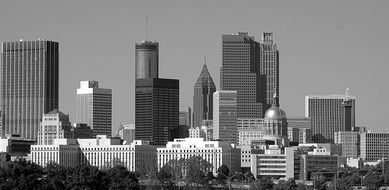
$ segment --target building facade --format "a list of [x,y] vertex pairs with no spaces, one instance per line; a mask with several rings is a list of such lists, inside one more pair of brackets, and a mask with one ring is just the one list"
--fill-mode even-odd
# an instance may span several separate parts
[[267,148],[261,153],[257,153],[251,154],[251,173],[253,173],[254,177],[258,179],[262,176],[268,176],[274,179],[284,179],[295,178],[295,169],[294,171],[295,165],[294,152],[293,148],[280,148],[276,145],[272,145]]
[[36,140],[38,135],[38,130],[43,114],[47,113],[58,108],[59,78],[59,46],[58,42],[45,40],[29,41],[20,40],[19,42],[2,42],[1,59],[1,106],[3,120],[2,127],[2,135],[11,134],[16,134],[23,138]]
[[135,71],[136,79],[157,78],[159,77],[159,43],[154,41],[143,41],[140,43],[136,43],[135,48]]
[[77,91],[76,106],[76,123],[85,123],[91,128],[93,136],[100,135],[104,135],[111,136],[112,132],[112,90],[110,89],[99,88],[98,81],[80,81],[80,87]]
[[164,145],[169,141],[173,140],[173,130],[179,126],[179,81],[174,79],[151,78],[149,79],[136,79],[135,122],[136,127],[135,130],[135,138],[138,140],[143,140],[150,141],[151,144],[156,145]]
[[55,139],[53,145],[31,145],[31,153],[30,157],[32,161],[43,167],[44,167],[49,163],[54,162],[66,167],[75,167],[82,164],[86,164],[98,167],[100,169],[106,169],[118,165],[122,165],[131,171],[141,170],[142,167],[155,164],[156,168],[156,148],[147,144],[147,142],[135,141],[128,145],[122,145],[120,139],[112,139],[108,138],[104,135],[99,135],[94,139]]
[[215,141],[205,141],[201,138],[187,138],[183,139],[175,139],[172,141],[167,143],[165,148],[157,148],[158,171],[167,163],[172,160],[188,159],[193,156],[199,156],[212,165],[211,171],[215,174],[218,168],[223,164],[227,165],[230,171],[240,171],[241,166],[240,163],[240,149],[233,146],[227,142]]
[[279,54],[277,46],[273,40],[273,33],[263,33],[262,40],[261,42],[254,41],[254,37],[249,36],[247,32],[240,32],[236,34],[222,36],[222,65],[220,73],[220,86],[221,90],[232,90],[238,92],[238,118],[254,118],[263,117],[265,111],[274,103],[272,98],[273,94],[279,92]]
[[194,86],[193,105],[193,127],[200,127],[201,125],[203,120],[212,120],[213,118],[213,94],[216,90],[216,87],[211,76],[208,71],[208,69],[206,63],[204,63],[202,70]]
[[310,117],[314,142],[334,142],[334,133],[340,131],[351,131],[353,127],[355,127],[355,96],[350,96],[348,90],[347,90],[345,95],[314,96],[305,96],[305,117]]
[[383,132],[373,132],[369,131],[360,134],[360,156],[363,160],[368,162],[373,161],[381,160],[383,158],[389,158],[389,133]]
[[213,96],[214,113],[213,114],[214,119],[213,120],[213,139],[218,140],[227,141],[233,143],[237,143],[238,138],[237,121],[237,91],[216,91]]
[[69,120],[69,115],[67,115],[63,113],[56,109],[48,113],[43,115],[42,121],[40,127],[38,131],[38,144],[41,145],[52,145],[55,138],[71,138],[73,137],[72,126]]
[[360,137],[359,132],[349,131],[338,131],[340,132],[335,132],[334,139],[334,143],[337,144],[341,144],[342,148],[342,156],[350,158],[358,158],[360,154]]
[[135,140],[135,125],[133,124],[127,124],[125,125],[121,125],[119,129],[118,130],[118,137],[119,137],[127,143],[125,144],[130,144],[131,142]]

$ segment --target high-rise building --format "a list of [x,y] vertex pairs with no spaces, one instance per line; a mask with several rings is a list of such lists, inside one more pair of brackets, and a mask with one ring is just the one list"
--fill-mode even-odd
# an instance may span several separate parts
[[47,113],[58,108],[59,76],[59,46],[58,42],[45,40],[29,41],[20,40],[19,42],[2,42],[1,59],[1,107],[4,119],[2,124],[3,136],[7,134],[16,134],[25,139],[37,139],[38,131],[43,114]]
[[213,96],[213,103],[214,107],[213,112],[213,139],[216,140],[227,141],[233,143],[237,143],[238,139],[237,118],[237,91],[216,91]]
[[203,120],[212,120],[213,118],[213,94],[216,90],[216,87],[211,76],[208,71],[208,69],[206,63],[204,63],[202,70],[194,86],[193,105],[193,127],[200,127],[202,123]]
[[38,144],[41,145],[52,145],[54,141],[54,139],[59,138],[71,138],[73,137],[72,126],[69,120],[69,115],[67,115],[63,113],[56,109],[44,115],[43,116],[41,124],[41,125],[38,131]]
[[135,122],[136,127],[135,130],[135,135],[137,140],[145,140],[150,141],[151,144],[156,145],[164,145],[169,141],[173,140],[173,134],[172,136],[173,129],[178,127],[179,111],[179,81],[174,79],[151,78],[149,79],[136,79]]
[[166,143],[174,138],[173,129],[178,129],[179,119],[179,80],[158,78],[159,76],[158,72],[159,68],[158,56],[159,46],[158,42],[144,41],[135,45],[135,52],[136,56],[135,63],[136,74],[135,95],[135,138],[138,140],[146,140],[155,145],[166,145]]
[[333,142],[334,138],[334,133],[340,131],[351,131],[355,126],[355,96],[350,96],[348,90],[346,90],[346,95],[323,95],[319,96],[315,95],[314,96],[310,95],[305,97],[305,117],[310,117],[311,121],[313,140],[315,142]]
[[238,103],[238,118],[254,118],[263,117],[266,110],[274,103],[273,96],[275,93],[279,94],[279,54],[277,46],[273,40],[273,33],[263,33],[262,42],[258,42],[254,40],[254,37],[250,36],[245,32],[241,32],[237,34],[227,35],[222,35],[222,64],[220,74],[220,89],[223,90],[237,91]]
[[77,91],[76,106],[76,123],[85,123],[91,128],[93,138],[97,135],[106,135],[110,138],[112,131],[112,90],[110,89],[99,88],[99,85],[97,81],[80,81],[80,87]]
[[135,59],[136,79],[154,78],[158,78],[159,74],[159,42],[143,41],[141,43],[137,43],[135,46]]

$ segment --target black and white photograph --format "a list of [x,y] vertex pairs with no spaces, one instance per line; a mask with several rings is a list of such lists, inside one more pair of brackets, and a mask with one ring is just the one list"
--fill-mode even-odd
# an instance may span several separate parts
[[389,43],[389,1],[383,0],[273,0],[14,0],[0,0],[0,190],[244,190],[389,190],[389,119]]

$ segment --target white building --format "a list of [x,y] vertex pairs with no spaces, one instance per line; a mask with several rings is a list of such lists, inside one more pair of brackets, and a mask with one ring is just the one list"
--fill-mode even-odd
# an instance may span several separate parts
[[261,153],[251,154],[251,171],[257,179],[261,176],[269,176],[275,179],[285,179],[294,178],[294,170],[295,164],[294,153],[294,149],[290,147],[280,148],[276,145],[271,145]]
[[115,165],[122,165],[131,171],[134,171],[141,167],[145,167],[147,165],[152,165],[156,163],[156,148],[143,141],[137,140],[128,145],[122,145],[120,139],[107,138],[105,135],[99,135],[94,139],[55,139],[53,145],[31,145],[31,154],[30,156],[32,161],[44,167],[48,162],[54,162],[67,167],[74,167],[83,164],[87,164],[98,167],[99,169],[103,169],[111,167]]
[[379,160],[383,158],[388,158],[389,156],[389,133],[385,132],[373,132],[369,131],[360,134],[360,157],[365,161],[369,162]]
[[229,141],[227,142],[236,143],[237,141],[238,134],[237,125],[237,91],[216,91],[213,95],[213,139],[216,140]]
[[73,134],[72,132],[72,128],[71,124],[69,120],[69,115],[67,115],[63,113],[56,109],[46,114],[44,114],[38,131],[38,144],[43,145],[52,145],[55,138],[72,138]]
[[222,164],[226,164],[231,171],[240,171],[241,166],[240,163],[240,149],[235,147],[228,142],[216,141],[205,141],[201,138],[186,138],[182,139],[176,139],[167,143],[166,148],[157,148],[158,171],[167,163],[172,160],[180,160],[181,158],[188,159],[193,156],[201,156],[205,161],[209,162],[212,166],[212,171],[215,175],[217,170]]
[[77,91],[76,110],[76,123],[86,123],[91,129],[93,133],[93,138],[97,135],[106,135],[110,137],[112,132],[111,130],[112,124],[112,89],[107,89],[99,88],[98,81],[80,81],[80,87]]
[[213,136],[211,136],[212,134],[212,129],[207,128],[207,126],[202,126],[200,127],[193,128],[195,127],[193,127],[189,129],[189,138],[201,138],[205,140],[203,141],[207,141],[212,140]]

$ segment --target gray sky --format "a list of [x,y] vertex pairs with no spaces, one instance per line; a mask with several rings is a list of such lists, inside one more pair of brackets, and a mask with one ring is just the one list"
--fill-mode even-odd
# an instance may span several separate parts
[[356,124],[365,126],[374,130],[384,130],[388,127],[389,88],[387,88],[389,66],[388,62],[389,54],[389,1],[224,1],[147,1],[105,1],[101,0],[63,1],[8,1],[2,0],[0,4],[0,41],[35,40],[39,38],[50,39],[60,42],[60,110],[71,115],[73,122],[75,118],[75,99],[80,80],[98,80],[101,88],[113,88],[113,126],[115,130],[121,122],[134,122],[134,44],[145,39],[145,16],[149,16],[149,39],[160,41],[160,77],[180,79],[180,107],[192,106],[193,86],[201,70],[204,55],[207,57],[207,65],[215,82],[219,88],[219,70],[221,63],[221,35],[234,33],[240,31],[247,31],[259,41],[263,32],[273,32],[280,51],[280,102],[288,116],[304,116],[304,96],[310,94],[343,94],[346,88],[351,88],[351,94],[356,96]]

